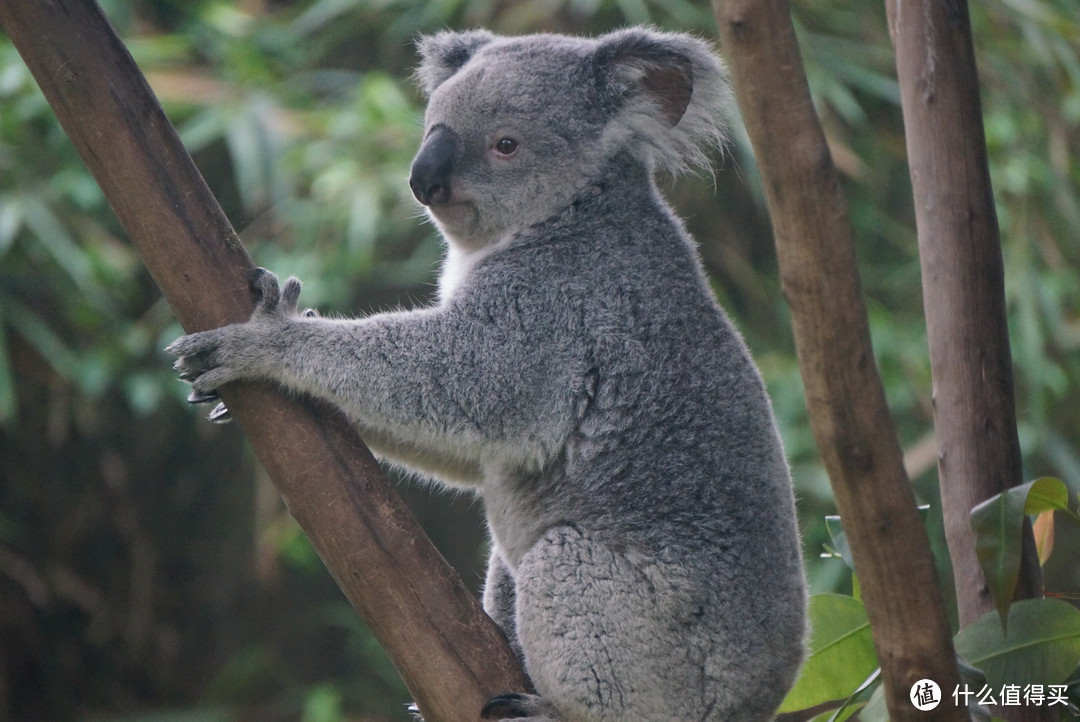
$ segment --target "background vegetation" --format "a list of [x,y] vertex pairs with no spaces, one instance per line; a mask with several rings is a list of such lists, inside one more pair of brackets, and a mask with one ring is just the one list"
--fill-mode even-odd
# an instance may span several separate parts
[[[161,347],[181,332],[13,49],[0,37],[0,719],[351,720],[404,719],[407,694],[276,498],[235,429],[210,426],[187,407]],[[305,303],[345,315],[424,303],[431,296],[440,247],[431,226],[422,221],[404,180],[420,134],[421,101],[409,80],[415,33],[483,25],[508,33],[544,30],[591,33],[639,21],[716,36],[708,5],[668,0],[549,0],[542,2],[355,0],[256,1],[115,0],[103,3],[258,263],[305,279]],[[1080,491],[1080,13],[1072,0],[993,0],[971,6],[981,74],[986,128],[1003,241],[1026,478],[1053,475]],[[936,498],[930,381],[900,109],[883,5],[832,1],[794,4],[811,85],[851,201],[879,365],[943,567],[947,566]],[[754,163],[736,123],[736,141],[712,178],[663,179],[663,185],[699,241],[719,296],[746,336],[770,387],[797,482],[814,591],[845,590],[851,575],[840,561],[816,557],[829,538],[823,519],[835,510],[810,435]],[[468,584],[478,586],[485,554],[477,507],[468,500],[402,485],[415,511]],[[1063,523],[1045,570],[1048,591],[1080,590],[1080,537]]]

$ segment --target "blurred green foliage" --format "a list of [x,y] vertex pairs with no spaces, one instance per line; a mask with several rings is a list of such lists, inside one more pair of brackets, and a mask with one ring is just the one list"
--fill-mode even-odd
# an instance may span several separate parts
[[[0,37],[0,719],[186,720],[266,719],[341,720],[405,719],[406,693],[377,646],[342,599],[233,432],[211,428],[188,410],[161,348],[181,332],[12,46]],[[114,0],[102,2],[258,263],[306,279],[304,303],[347,315],[425,302],[431,295],[441,246],[409,195],[405,177],[421,131],[422,101],[409,81],[416,33],[483,25],[505,33],[549,31],[593,33],[640,21],[716,36],[709,5],[681,0],[436,0]],[[1058,477],[1080,490],[1080,13],[1074,0],[993,0],[972,4],[989,154],[1003,241],[1025,475]],[[879,366],[943,565],[945,558],[936,501],[930,377],[898,93],[883,4],[796,2],[793,8],[813,93],[850,200]],[[816,558],[828,536],[822,519],[835,509],[809,430],[762,197],[744,132],[735,124],[733,145],[714,178],[663,180],[664,187],[697,237],[718,294],[747,337],[770,387],[799,488],[809,566],[815,591],[841,589],[851,578],[841,563]],[[476,510],[467,500],[411,490],[413,508],[470,585],[478,585],[484,555]],[[1060,539],[1047,568],[1048,589],[1078,589],[1077,539]]]

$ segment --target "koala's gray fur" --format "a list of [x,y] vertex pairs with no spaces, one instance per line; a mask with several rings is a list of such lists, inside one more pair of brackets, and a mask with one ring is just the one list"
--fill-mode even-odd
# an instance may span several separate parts
[[505,39],[480,30],[423,37],[418,78],[429,98],[424,139],[409,182],[448,242],[438,306],[353,320],[329,320],[296,313],[300,284],[292,278],[281,291],[268,271],[256,277],[259,305],[249,322],[185,337],[170,346],[182,374],[202,397],[234,379],[263,379],[334,402],[350,415],[377,454],[428,477],[473,488],[483,497],[493,546],[483,603],[519,653],[540,696],[496,696],[482,712],[488,718],[589,722],[752,721],[771,719],[802,663],[805,628],[805,588],[789,473],[763,385],[741,338],[713,299],[691,238],[655,188],[653,172],[702,163],[722,136],[721,115],[729,98],[721,64],[706,43],[688,36],[632,28],[591,40],[543,34]]

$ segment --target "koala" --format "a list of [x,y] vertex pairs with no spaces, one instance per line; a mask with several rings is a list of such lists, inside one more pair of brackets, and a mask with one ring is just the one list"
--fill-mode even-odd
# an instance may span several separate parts
[[446,241],[436,303],[421,309],[333,320],[298,311],[299,282],[259,270],[252,281],[258,304],[248,322],[182,337],[167,348],[197,401],[214,399],[216,389],[237,379],[266,381],[334,403],[348,414],[376,455],[426,478],[475,492],[482,497],[492,548],[482,602],[519,656],[538,693],[498,695],[477,711],[483,718],[559,722],[759,721],[773,718],[804,657],[806,590],[790,475],[764,385],[744,342],[711,293],[695,244],[658,190],[653,175],[703,165],[724,137],[722,114],[731,102],[723,66],[705,41],[686,35],[633,27],[590,39],[544,34],[502,38],[486,31],[443,32],[419,39],[418,81],[428,100],[423,139],[410,171],[409,186]]

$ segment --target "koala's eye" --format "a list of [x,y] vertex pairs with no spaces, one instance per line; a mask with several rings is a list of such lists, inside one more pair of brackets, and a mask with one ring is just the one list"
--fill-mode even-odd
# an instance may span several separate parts
[[494,148],[499,155],[506,156],[510,156],[514,154],[518,147],[518,142],[512,138],[504,137],[496,142]]

